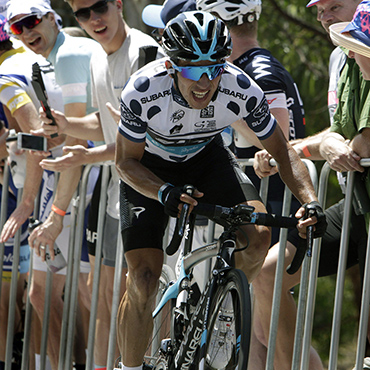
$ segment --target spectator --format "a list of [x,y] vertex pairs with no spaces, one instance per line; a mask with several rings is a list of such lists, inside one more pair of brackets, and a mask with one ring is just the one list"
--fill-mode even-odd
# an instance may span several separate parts
[[[364,171],[358,162],[364,155],[352,143],[337,135],[335,141],[328,129],[312,137],[307,138],[298,143],[294,147],[301,156],[305,156],[304,152],[311,153],[313,159],[325,159],[335,171]],[[292,357],[296,308],[290,289],[300,282],[300,271],[291,276],[284,272],[277,342],[274,366],[280,369],[290,369]],[[276,263],[279,245],[275,245],[269,252],[260,274],[253,284],[256,301],[254,320],[258,338],[262,345],[267,346]],[[339,248],[342,229],[343,200],[325,211],[328,222],[328,227],[322,241],[319,269],[319,276],[331,275],[336,273],[339,254]],[[341,75],[338,87],[335,87],[343,59],[336,49],[332,54],[328,104],[331,112],[336,101],[340,102],[337,111],[333,119],[332,129],[339,126],[345,111],[352,112],[352,100],[345,105],[346,98],[343,91],[344,81],[359,80],[359,71],[353,60],[348,61]],[[329,26],[336,23],[351,20],[359,1],[338,1],[323,0],[319,1],[311,1],[308,6],[317,5],[318,19],[326,30],[329,31]],[[366,249],[367,237],[364,216],[353,212],[351,219],[351,226],[347,265],[348,268],[359,263],[361,272],[364,266],[364,253]],[[295,251],[299,244],[299,239],[295,232],[289,233],[285,257],[285,268],[291,263]],[[322,365],[316,352],[311,347],[310,368],[315,369],[322,369]],[[367,95],[363,87],[369,84],[363,81],[360,85],[365,100]],[[352,113],[346,125],[353,126]],[[360,92],[352,89],[354,96],[359,96]],[[361,114],[367,115],[364,109]],[[338,99],[335,98],[338,90]]]
[[[119,105],[119,100],[122,89],[132,73],[150,61],[164,55],[159,46],[150,36],[128,26],[122,16],[122,0],[108,1],[99,8],[94,7],[95,1],[69,0],[68,2],[71,7],[78,22],[88,35],[100,43],[105,52],[94,54],[91,61],[91,73],[93,104],[99,111],[82,118],[68,117],[68,127],[52,127],[45,125],[45,130],[58,130],[74,137],[100,141],[104,140],[104,144],[93,148],[87,149],[81,146],[65,147],[65,156],[56,160],[44,160],[40,163],[45,169],[60,171],[78,166],[82,164],[113,160],[115,151],[115,141],[117,130],[117,121],[113,119],[106,105],[108,102],[111,107],[117,109]],[[96,368],[104,368],[107,363],[107,356],[110,322],[110,315],[113,291],[114,269],[116,260],[117,231],[119,227],[119,196],[118,184],[119,178],[113,169],[108,188],[108,195],[103,238],[103,254],[100,286],[99,293],[94,359]],[[98,211],[99,199],[94,201],[97,207],[90,210],[90,220],[87,232],[89,243],[89,257],[93,268],[95,264],[95,247],[97,235],[96,227]],[[124,264],[121,288],[125,291],[126,264]],[[100,197],[100,188],[96,187],[94,193]]]
[[[221,18],[229,28],[233,44],[233,51],[229,58],[232,63],[242,69],[256,82],[265,93],[271,112],[277,120],[284,134],[288,140],[303,138],[305,134],[304,110],[297,86],[288,72],[276,58],[267,50],[260,47],[258,39],[258,21],[261,15],[262,5],[261,0],[242,0],[238,2],[227,0],[197,0],[197,9],[210,12]],[[277,173],[269,178],[269,191],[267,201],[267,207],[270,212],[281,215],[285,185]],[[262,148],[253,145],[235,130],[234,139],[236,157],[241,159],[248,158],[253,158],[255,153]],[[260,180],[251,166],[247,166],[245,171],[259,191],[260,185]],[[279,229],[272,228],[272,245],[278,241]],[[294,214],[299,207],[299,203],[294,197],[290,211]]]
[[[25,2],[20,0],[12,0],[7,10],[9,26],[10,30],[32,51],[48,59],[55,69],[55,77],[57,84],[61,87],[65,112],[69,115],[77,115],[82,116],[94,110],[91,104],[90,95],[90,60],[93,50],[101,50],[99,45],[95,41],[84,38],[75,38],[60,32],[61,24],[61,19],[52,9],[48,0],[33,0]],[[44,182],[41,205],[40,218],[44,223],[38,230],[42,229],[49,224],[53,225],[53,232],[58,233],[62,232],[56,243],[66,260],[68,256],[69,232],[69,218],[70,212],[68,207],[75,188],[79,181],[81,169],[77,168],[61,175],[60,185],[68,181],[69,188],[58,187],[52,204],[52,197],[54,178],[54,174],[50,172],[44,172]],[[48,245],[50,257],[54,259],[54,240],[44,235],[39,240],[30,239],[30,245],[34,250],[35,254],[30,294],[31,302],[38,316],[42,321],[44,308],[44,296],[46,280],[46,249]],[[53,370],[58,367],[61,322],[63,309],[63,292],[65,280],[66,268],[53,275],[53,285],[50,310],[51,322],[48,338],[48,354]],[[1,240],[4,241],[13,236],[18,227],[29,217],[33,210],[34,199],[38,193],[41,181],[42,169],[37,162],[31,167],[27,165],[27,172],[32,172],[35,180],[26,182],[21,203],[9,218],[2,231]],[[59,137],[58,146],[51,145],[53,157],[61,155],[63,145],[76,143],[75,139],[63,136]],[[81,264],[81,278],[86,287],[89,264],[87,258]],[[88,300],[87,289],[80,289],[80,293]],[[37,125],[31,128],[36,129],[41,127]],[[84,140],[78,142],[86,145]]]

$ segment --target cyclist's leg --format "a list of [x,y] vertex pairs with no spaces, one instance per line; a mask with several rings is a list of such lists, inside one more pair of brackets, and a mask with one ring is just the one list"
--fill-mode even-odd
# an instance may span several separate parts
[[117,331],[118,343],[121,354],[123,364],[127,366],[140,366],[142,362],[152,331],[153,322],[152,317],[152,311],[158,287],[158,282],[161,272],[163,257],[163,252],[159,249],[144,248],[129,251],[125,254],[128,266],[128,275],[126,288],[126,292],[121,301],[118,313],[117,322]]
[[159,203],[140,194],[122,182],[120,190],[121,198],[120,202],[122,238],[128,269],[128,276],[126,282],[126,291],[120,303],[117,319],[117,341],[123,365],[131,367],[142,365],[145,352],[152,333],[153,324],[152,313],[158,288],[158,283],[162,268],[163,260],[162,241],[168,218],[164,213],[163,206]]
[[[244,233],[238,232],[238,248],[244,248],[248,243],[248,248],[236,255],[236,267],[244,271],[247,277],[249,282],[253,281],[261,269],[263,263],[267,254],[271,238],[271,229],[267,227],[263,226],[246,225],[243,228]],[[262,202],[258,200],[253,200],[245,203],[254,207],[256,212],[266,212],[266,209]],[[244,236],[246,233],[248,240]]]

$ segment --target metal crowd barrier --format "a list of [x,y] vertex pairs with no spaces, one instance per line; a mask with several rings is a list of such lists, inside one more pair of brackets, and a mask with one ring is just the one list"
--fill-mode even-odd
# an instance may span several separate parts
[[[58,370],[70,370],[72,362],[78,288],[78,280],[84,224],[85,205],[87,181],[92,166],[86,166],[81,181],[78,195],[73,198],[70,243],[65,291]],[[302,268],[292,369],[307,370],[311,339],[321,239],[314,239],[312,258],[305,258]],[[329,362],[329,370],[336,370],[337,364],[340,329],[340,324],[349,233],[349,226],[353,185],[353,173],[349,173],[348,177],[344,211],[343,229],[338,270]],[[266,369],[272,370],[274,358],[280,302],[287,230],[282,229],[279,240],[281,245],[277,263]],[[123,248],[120,236],[118,240],[108,355],[107,369],[113,369],[116,338],[116,317],[119,304],[123,254]],[[14,331],[13,329],[19,255],[20,233],[16,234],[14,248],[14,261],[12,277],[5,370],[11,370],[12,351]],[[86,360],[86,370],[93,370],[93,361],[99,283],[100,279],[101,259],[97,258],[95,265]],[[357,349],[356,370],[361,370],[366,341],[370,294],[368,285],[363,283],[363,295]],[[102,164],[102,181],[98,220],[96,256],[100,256],[102,249],[102,239],[109,174],[110,168],[115,165],[111,162]],[[318,199],[325,206],[328,176],[331,169],[326,163],[322,169],[319,182],[314,164],[310,161],[304,160],[316,189],[318,184]],[[22,370],[27,370],[29,365],[30,327],[32,308],[27,295],[22,364]],[[45,299],[45,310],[42,340],[40,369],[44,370],[47,344],[48,316],[48,299]],[[7,192],[3,191],[1,202],[0,223],[1,229],[6,222]],[[288,215],[290,211],[291,193],[286,187],[283,204],[283,215]],[[261,181],[260,195],[263,200],[267,200],[268,178]],[[368,281],[370,268],[370,253],[367,253],[364,281]],[[3,269],[4,246],[0,243],[0,273]],[[6,164],[4,171],[4,189],[7,188],[9,172]],[[249,166],[253,164],[253,160],[239,160],[240,166]],[[208,237],[209,241],[213,238],[214,224],[210,222]],[[359,162],[364,166],[370,166],[370,158]],[[30,268],[30,280],[32,275],[32,268]],[[38,212],[36,203],[35,215]],[[49,280],[51,285],[52,273]],[[367,250],[370,247],[369,239]],[[117,230],[119,236],[121,231]]]

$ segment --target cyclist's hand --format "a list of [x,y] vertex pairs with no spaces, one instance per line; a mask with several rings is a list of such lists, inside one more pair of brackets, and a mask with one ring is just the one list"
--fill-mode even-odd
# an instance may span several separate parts
[[306,231],[308,226],[314,225],[314,238],[322,237],[325,233],[327,225],[326,217],[324,212],[320,204],[316,201],[312,201],[312,202],[302,205],[300,209],[296,212],[296,217],[300,219],[299,223],[297,227],[301,237],[306,238]]
[[164,206],[165,212],[168,215],[172,217],[178,217],[179,214],[182,208],[182,204],[186,203],[190,204],[190,211],[199,203],[192,197],[200,198],[204,195],[196,189],[194,190],[193,197],[184,192],[184,186],[179,186],[175,187],[170,184],[165,184],[160,196],[159,195],[159,199]]

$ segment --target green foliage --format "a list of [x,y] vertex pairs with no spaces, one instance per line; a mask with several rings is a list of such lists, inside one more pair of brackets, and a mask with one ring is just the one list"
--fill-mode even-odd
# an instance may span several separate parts
[[316,7],[306,8],[307,0],[296,0],[293,5],[291,1],[279,0],[264,0],[262,13],[259,23],[259,41],[262,47],[269,49],[291,74],[299,89],[304,104],[306,116],[306,131],[308,136],[329,126],[329,118],[327,108],[328,64],[330,53],[334,48],[320,24],[316,19]]

